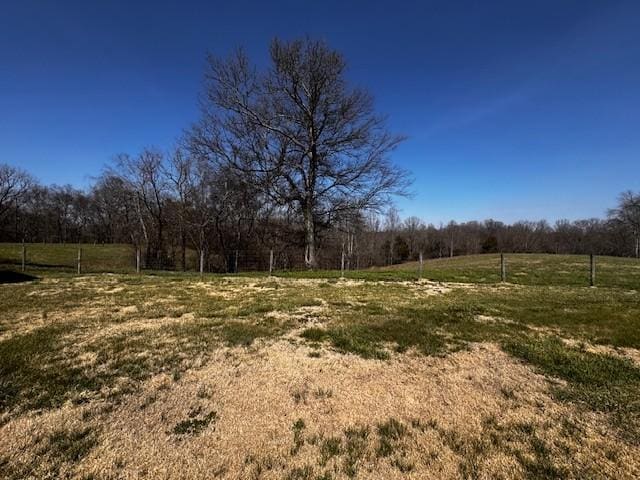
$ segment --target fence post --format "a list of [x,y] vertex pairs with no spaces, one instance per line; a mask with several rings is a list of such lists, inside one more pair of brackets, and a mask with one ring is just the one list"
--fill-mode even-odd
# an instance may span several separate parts
[[500,254],[501,268],[501,282],[506,282],[506,269],[505,258],[503,253]]
[[238,274],[238,264],[239,254],[239,250],[236,249],[235,252],[234,270],[234,273]]
[[423,253],[421,250],[419,253],[419,279],[422,279],[423,273]]
[[595,286],[596,269],[595,264],[595,258],[594,254],[590,254],[590,286],[593,287]]
[[141,254],[140,249],[138,246],[136,249],[136,273],[138,273],[139,274],[141,270]]
[[82,271],[81,263],[82,261],[82,247],[78,248],[77,261],[77,274],[80,275]]
[[344,245],[343,248],[341,256],[341,278],[344,278],[345,258]]
[[273,268],[273,264],[274,258],[273,249],[270,250],[269,269],[269,274],[270,278],[272,276]]
[[200,254],[200,261],[199,270],[200,276],[203,276],[204,270],[204,249],[201,249]]
[[24,240],[23,238],[22,247],[22,254],[21,271],[24,272],[26,271],[26,245]]

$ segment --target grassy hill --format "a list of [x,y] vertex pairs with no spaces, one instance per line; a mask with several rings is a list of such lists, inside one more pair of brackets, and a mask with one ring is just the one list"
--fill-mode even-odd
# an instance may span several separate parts
[[[521,254],[505,254],[508,283],[531,285],[564,285],[583,286],[589,284],[589,256],[585,255]],[[479,283],[494,283],[500,281],[500,254],[485,254],[429,260],[424,263],[423,276],[434,280]],[[603,256],[596,256],[596,285],[635,288],[640,287],[640,259]],[[414,272],[419,270],[419,262],[410,262],[393,266],[387,269]]]
[[[589,286],[589,257],[584,255],[523,254],[505,254],[508,283],[527,285],[554,285]],[[484,254],[425,260],[423,268],[422,278],[436,281],[474,283],[500,283],[500,254]],[[640,288],[640,259],[599,256],[596,259],[596,285],[605,287]],[[345,278],[377,280],[414,280],[419,278],[419,262],[408,262],[397,265],[345,272]],[[306,271],[279,273],[279,275],[303,278],[313,278],[340,277],[340,270],[310,272]]]
[[[552,285],[589,286],[589,257],[584,255],[521,254],[505,254],[508,283],[526,285]],[[425,260],[421,278],[436,281],[474,283],[500,283],[500,254],[484,254]],[[130,245],[120,244],[98,245],[82,243],[83,257],[83,272],[89,273],[106,272],[135,272],[135,251]],[[78,244],[41,244],[27,244],[27,271],[58,271],[72,273],[76,271]],[[640,289],[640,259],[598,256],[596,260],[596,286]],[[408,262],[397,265],[344,272],[345,278],[372,280],[415,280],[419,278],[419,262]],[[17,243],[0,243],[0,267],[15,269],[20,267],[22,245]],[[301,278],[338,278],[342,273],[338,270],[311,271],[301,270],[275,272],[275,276]],[[189,263],[195,266],[197,262],[193,252],[189,252]],[[265,272],[243,272],[249,276],[262,276]]]
[[[135,252],[132,246],[123,244],[55,244],[29,243],[25,246],[27,250],[27,270],[40,270],[47,269],[61,271],[76,272],[78,248],[82,247],[82,263],[84,272],[135,272]],[[0,243],[0,265],[6,268],[19,268],[21,264],[22,244],[18,243]]]

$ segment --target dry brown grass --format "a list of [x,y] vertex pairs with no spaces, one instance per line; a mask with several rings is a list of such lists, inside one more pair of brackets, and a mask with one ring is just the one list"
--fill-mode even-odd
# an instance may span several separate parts
[[[505,428],[524,425],[547,445],[558,468],[595,470],[611,478],[633,478],[640,473],[640,450],[616,442],[598,417],[579,415],[569,406],[554,402],[547,393],[548,381],[490,344],[481,344],[443,359],[400,354],[387,363],[324,351],[320,358],[310,358],[308,347],[279,340],[253,349],[220,349],[206,365],[191,370],[175,383],[167,374],[157,375],[140,385],[136,393],[113,407],[101,402],[84,405],[65,404],[63,408],[39,414],[28,414],[10,421],[0,429],[0,450],[15,464],[33,464],[40,461],[43,473],[55,459],[38,458],[38,451],[54,431],[90,428],[96,435],[96,446],[75,465],[63,464],[60,471],[79,479],[93,474],[96,478],[283,478],[297,467],[311,466],[316,475],[329,471],[333,478],[346,478],[344,453],[322,462],[320,445],[323,439],[336,437],[345,443],[345,430],[351,427],[368,427],[370,432],[363,452],[356,464],[358,478],[458,478],[470,467],[482,478],[523,478],[526,472],[511,451],[488,440]],[[394,418],[406,425],[408,431],[389,456],[377,456],[376,426]],[[176,435],[173,427],[188,418],[191,412],[215,412],[216,418],[197,435]],[[528,434],[508,440],[509,448],[533,459]],[[298,419],[304,420],[303,443],[294,455],[292,425]],[[562,434],[563,419],[574,419],[582,432],[579,438]],[[474,447],[481,444],[481,449],[474,458]],[[314,392],[332,392],[328,395],[316,396]],[[615,461],[609,458],[615,450]]]
[[[0,333],[0,342],[58,323],[78,325],[62,335],[67,363],[86,370],[105,371],[112,367],[109,361],[100,363],[97,347],[132,337],[153,340],[123,354],[144,359],[162,352],[180,353],[181,370],[160,369],[136,382],[124,374],[97,392],[78,391],[60,407],[37,410],[9,410],[0,417],[0,478],[122,478],[333,479],[576,478],[638,478],[640,474],[640,446],[620,441],[604,416],[555,399],[550,390],[562,382],[545,377],[504,352],[489,340],[445,356],[423,356],[412,348],[397,354],[389,344],[390,360],[380,361],[337,352],[326,343],[307,343],[298,336],[303,329],[336,321],[337,309],[343,308],[352,315],[378,301],[377,295],[389,294],[397,306],[423,305],[459,291],[501,292],[514,287],[420,282],[385,282],[228,278],[172,284],[122,284],[116,276],[86,276],[64,283],[56,278],[46,279],[31,294],[32,300],[68,295],[82,288],[90,295],[85,303],[66,301],[43,310],[38,306],[15,316]],[[286,327],[276,336],[248,342],[248,347],[226,346],[222,340],[199,349],[192,347],[207,330],[195,330],[191,336],[176,337],[176,329],[200,326],[203,313],[213,315],[212,326],[231,320],[252,325],[267,322]],[[516,324],[510,317],[471,313],[474,322],[487,327]],[[588,345],[589,351],[635,357],[637,350]],[[531,331],[549,333],[552,329],[532,326]],[[202,306],[199,302],[204,296],[215,303]],[[266,303],[251,311],[256,298]],[[385,305],[376,315],[387,315]]]

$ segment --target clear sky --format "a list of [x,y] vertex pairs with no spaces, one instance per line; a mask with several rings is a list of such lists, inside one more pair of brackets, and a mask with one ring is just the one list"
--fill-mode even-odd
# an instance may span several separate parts
[[503,220],[601,217],[622,189],[640,190],[640,1],[597,0],[475,1],[259,1],[62,1],[0,0],[0,162],[19,165],[46,183],[71,184],[84,188],[118,152],[135,153],[148,144],[168,149],[186,126],[198,118],[197,96],[200,89],[206,51],[223,56],[241,44],[257,62],[266,62],[268,42],[275,36],[286,39],[307,35],[323,39],[347,56],[350,81],[373,92],[379,112],[388,114],[391,129],[410,137],[395,153],[394,160],[414,174],[414,197],[398,201],[403,216],[417,215],[432,223],[491,218]]

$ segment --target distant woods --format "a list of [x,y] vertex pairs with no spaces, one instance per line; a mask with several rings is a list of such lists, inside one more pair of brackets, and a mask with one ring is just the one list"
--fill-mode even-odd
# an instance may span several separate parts
[[[128,243],[142,248],[145,264],[148,268],[196,269],[200,251],[205,255],[207,271],[233,271],[237,269],[268,269],[270,249],[275,251],[277,268],[305,268],[305,234],[300,213],[262,202],[260,193],[228,168],[213,168],[211,164],[177,153],[167,158],[159,152],[145,151],[135,157],[119,156],[112,172],[107,172],[85,192],[68,186],[42,186],[23,171],[0,165],[0,241],[86,243]],[[553,226],[544,221],[533,222],[523,221],[509,225],[491,220],[433,226],[413,216],[402,220],[393,206],[381,214],[365,211],[353,213],[317,230],[317,262],[321,268],[338,268],[344,250],[348,268],[363,268],[417,259],[422,251],[425,258],[479,253],[504,252],[590,253],[637,257],[640,219],[640,194],[625,192],[608,218],[556,222]]]
[[146,268],[195,269],[197,259],[203,258],[206,270],[266,269],[273,250],[277,268],[337,268],[344,259],[347,268],[363,268],[417,259],[422,252],[425,258],[498,251],[519,252],[589,253],[640,256],[640,194],[625,192],[607,218],[558,222],[552,226],[543,221],[506,224],[492,220],[435,226],[413,217],[402,220],[392,205],[393,197],[408,194],[409,176],[390,160],[392,152],[404,138],[389,131],[383,116],[376,113],[372,97],[364,90],[350,87],[345,78],[346,63],[341,55],[323,43],[307,39],[289,42],[273,41],[270,50],[270,64],[259,70],[241,50],[226,59],[208,58],[199,120],[187,130],[171,153],[149,148],[134,154],[120,154],[86,192],[67,186],[42,186],[25,171],[0,164],[0,241],[87,243],[129,243],[141,249]]

